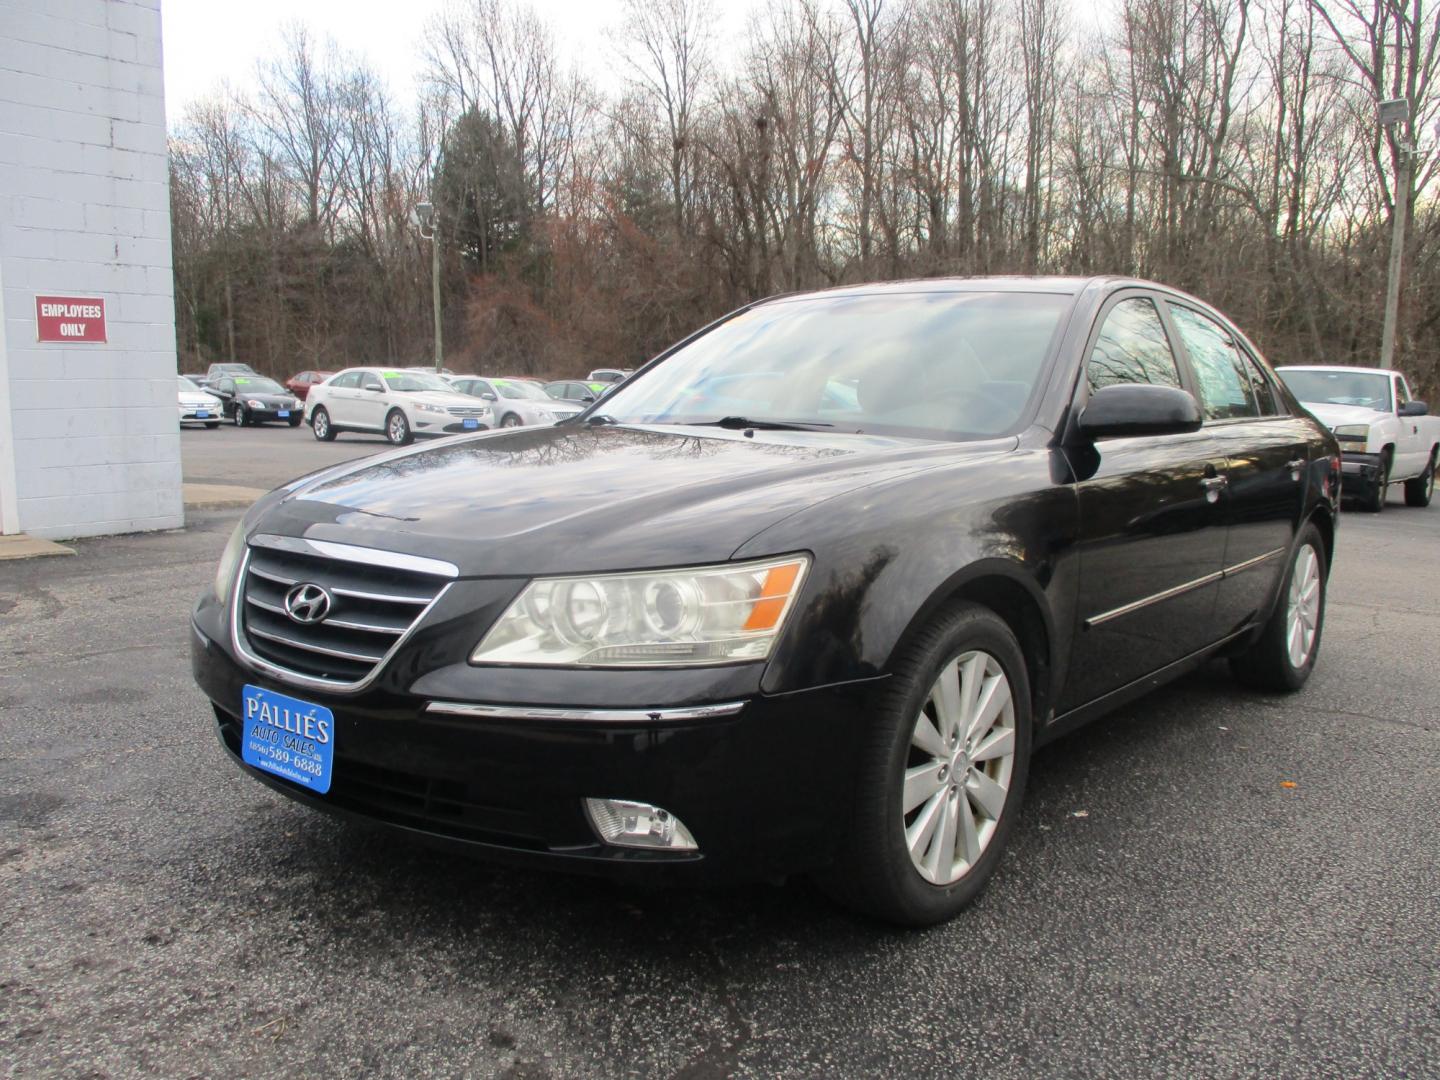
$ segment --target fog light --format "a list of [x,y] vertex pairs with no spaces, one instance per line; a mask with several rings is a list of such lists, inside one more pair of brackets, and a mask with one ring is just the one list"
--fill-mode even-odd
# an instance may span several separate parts
[[677,851],[694,851],[699,849],[692,835],[683,823],[667,810],[650,804],[620,800],[587,798],[585,804],[587,815],[596,833],[603,842],[612,846]]

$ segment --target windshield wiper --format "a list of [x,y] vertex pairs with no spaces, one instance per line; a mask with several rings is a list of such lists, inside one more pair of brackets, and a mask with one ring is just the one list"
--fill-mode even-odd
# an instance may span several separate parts
[[741,416],[727,416],[716,420],[691,422],[683,426],[714,426],[727,429],[739,430],[744,429],[769,430],[807,430],[821,428],[832,428],[834,424],[814,421],[792,421],[768,419],[754,419]]
[[590,425],[612,425],[618,423],[613,417],[603,414],[596,414],[586,418],[586,423]]

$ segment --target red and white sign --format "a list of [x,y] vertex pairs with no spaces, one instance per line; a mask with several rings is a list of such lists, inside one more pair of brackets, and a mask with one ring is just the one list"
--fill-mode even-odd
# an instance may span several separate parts
[[103,298],[50,296],[36,296],[37,341],[42,342],[81,343],[103,343],[107,341],[106,330],[105,302]]

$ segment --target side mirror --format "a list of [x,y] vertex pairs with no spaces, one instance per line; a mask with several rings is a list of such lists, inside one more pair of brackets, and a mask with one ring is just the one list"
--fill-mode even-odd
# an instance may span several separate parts
[[369,383],[364,385],[363,389],[367,391],[376,392],[384,392],[384,388],[382,385],[375,383]]
[[1396,414],[1401,417],[1410,417],[1423,416],[1428,414],[1428,406],[1426,402],[1418,400],[1413,400],[1401,405]]
[[492,392],[486,392],[479,395],[482,399],[490,402],[494,402],[498,400],[497,395]]
[[1189,392],[1178,388],[1145,384],[1116,384],[1099,388],[1091,394],[1078,419],[1079,430],[1087,438],[1150,436],[1195,432],[1202,426],[1203,418],[1198,402]]
[[594,395],[590,394],[586,394],[582,396],[581,401],[587,404],[595,402],[596,399]]

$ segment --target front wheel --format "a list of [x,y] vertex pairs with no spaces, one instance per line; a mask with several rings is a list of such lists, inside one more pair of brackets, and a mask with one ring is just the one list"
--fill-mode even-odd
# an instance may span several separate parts
[[330,420],[327,410],[323,407],[317,407],[312,414],[311,423],[313,433],[316,440],[328,442],[335,440],[337,433]]
[[246,426],[249,422],[248,410],[243,406],[237,405],[232,414],[232,422],[236,428]]
[[1404,493],[1407,506],[1420,508],[1427,507],[1431,502],[1435,484],[1435,474],[1437,466],[1437,452],[1433,448],[1424,471],[1421,475],[1405,483]]
[[963,603],[952,608],[919,634],[879,694],[872,728],[862,750],[853,816],[838,863],[818,880],[839,902],[879,919],[907,926],[926,926],[951,918],[979,894],[996,868],[1023,797],[1031,742],[1030,694],[1025,656],[1009,626],[990,609]]
[[396,409],[391,411],[386,420],[386,435],[388,440],[392,445],[399,446],[407,445],[413,441],[413,436],[406,416],[401,410]]
[[289,418],[288,423],[290,427],[294,428],[298,427],[302,419],[301,415],[297,414]]
[[500,423],[500,427],[505,428],[513,428],[522,426],[522,422],[519,416],[514,413],[507,413],[502,419]]
[[1382,456],[1374,488],[1366,496],[1362,504],[1364,509],[1372,513],[1379,513],[1384,510],[1388,492],[1389,478],[1391,462],[1389,454],[1387,453]]
[[215,421],[211,422],[206,422],[204,426],[208,429],[212,430],[217,429],[220,425],[220,421]]
[[1325,606],[1327,570],[1323,544],[1316,526],[1306,523],[1292,552],[1275,609],[1255,643],[1248,650],[1230,659],[1231,671],[1239,682],[1256,689],[1285,692],[1297,690],[1306,682],[1315,664],[1321,642]]

